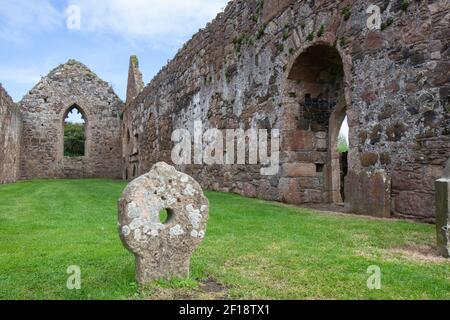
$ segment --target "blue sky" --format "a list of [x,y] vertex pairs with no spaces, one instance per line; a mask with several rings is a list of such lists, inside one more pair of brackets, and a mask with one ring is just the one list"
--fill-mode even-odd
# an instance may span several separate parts
[[[226,6],[227,0],[72,0],[0,0],[0,81],[15,101],[19,101],[40,79],[56,66],[72,58],[83,62],[104,80],[111,83],[117,94],[123,99],[125,98],[129,56],[133,54],[138,55],[142,72],[146,83],[173,57],[184,42],[216,16]],[[76,5],[80,10],[81,29],[68,29],[67,22],[69,15],[67,11],[70,5]]]

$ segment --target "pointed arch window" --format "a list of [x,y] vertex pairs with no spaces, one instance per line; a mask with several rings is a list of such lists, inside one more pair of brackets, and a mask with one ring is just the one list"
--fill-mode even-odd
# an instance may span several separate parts
[[64,120],[64,157],[81,157],[85,156],[86,132],[86,119],[79,106],[73,104],[69,109]]

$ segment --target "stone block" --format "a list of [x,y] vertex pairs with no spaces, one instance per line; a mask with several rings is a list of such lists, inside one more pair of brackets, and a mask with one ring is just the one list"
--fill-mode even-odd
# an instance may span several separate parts
[[298,204],[302,203],[300,195],[300,192],[298,180],[295,178],[281,178],[280,181],[278,188],[281,200],[287,203],[294,204]]
[[325,139],[316,139],[316,150],[321,151],[326,151],[328,148],[327,144],[327,140]]
[[381,48],[383,44],[383,40],[382,35],[378,32],[374,32],[372,31],[368,33],[366,40],[366,46],[367,50],[372,51],[373,51],[377,50]]
[[353,213],[364,215],[379,217],[391,217],[391,180],[384,170],[377,170],[375,171],[362,171],[360,172],[350,171],[345,180],[345,188],[346,210]]
[[266,0],[268,1],[264,1],[264,4],[262,12],[262,18],[264,23],[267,23],[279,14],[290,5],[295,2],[293,1],[295,0]]
[[282,136],[283,140],[282,147],[283,145],[283,150],[290,151],[302,151],[302,150],[306,151],[314,149],[315,140],[315,136],[314,132],[310,131],[302,130],[287,130],[289,131],[284,131]]
[[315,177],[316,175],[316,166],[315,164],[307,163],[286,163],[288,164],[283,164],[282,169],[282,176],[287,177]]
[[321,179],[317,177],[303,177],[299,179],[300,188],[303,189],[319,189],[322,187],[321,183]]
[[434,198],[433,194],[429,193],[420,192],[414,191],[402,191],[397,194],[394,199],[395,207],[395,212],[403,215],[419,217],[424,218],[432,218],[434,215]]
[[320,190],[309,190],[309,189],[301,192],[301,203],[323,203],[324,199],[324,193]]
[[363,167],[369,167],[375,165],[378,161],[379,157],[378,154],[369,152],[361,155],[361,163]]

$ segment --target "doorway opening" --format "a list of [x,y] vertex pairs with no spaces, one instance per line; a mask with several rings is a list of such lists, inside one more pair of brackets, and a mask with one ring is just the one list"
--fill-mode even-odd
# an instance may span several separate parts
[[348,173],[348,165],[349,143],[349,131],[348,120],[347,115],[341,125],[338,136],[337,141],[337,151],[339,155],[340,189],[340,193],[342,202],[345,202],[345,179]]
[[[344,200],[344,178],[348,169],[347,161],[348,147],[347,138],[339,138],[341,134],[345,134],[341,127],[348,128],[346,118],[347,105],[345,100],[344,87],[344,69],[342,59],[339,52],[335,47],[325,44],[316,44],[306,49],[297,57],[289,71],[286,92],[290,103],[287,108],[290,115],[295,115],[295,136],[301,138],[301,143],[293,144],[296,149],[290,150],[298,153],[302,163],[306,167],[314,165],[316,169],[314,182],[304,187],[307,190],[302,190],[304,202],[317,202],[341,204]],[[312,173],[308,171],[306,177],[309,181]],[[308,198],[310,194],[316,195],[312,198]],[[342,148],[341,153],[337,148]]]

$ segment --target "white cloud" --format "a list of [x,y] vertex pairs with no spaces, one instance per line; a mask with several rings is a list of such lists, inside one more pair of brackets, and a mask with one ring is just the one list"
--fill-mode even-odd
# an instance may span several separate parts
[[49,0],[35,0],[31,1],[27,0],[0,0],[0,38],[4,40],[16,42],[22,42],[26,40],[32,35],[37,33],[51,30],[60,25],[64,20],[59,11],[53,6]]
[[[58,63],[64,62],[71,57],[86,57],[86,51],[90,59],[90,67],[96,70],[97,60],[104,64],[105,59],[112,59],[113,54],[108,54],[108,50],[112,51],[141,52],[146,50],[174,54],[188,38],[214,18],[226,5],[229,0],[0,0],[0,49],[2,60],[0,64],[0,81],[4,82],[17,97],[29,85],[33,85],[40,80],[40,76],[46,73]],[[66,9],[70,5],[78,5],[81,10],[81,30],[68,30]],[[126,81],[122,74],[116,75],[112,70],[116,70],[112,60],[111,74],[105,78],[119,86],[121,91],[125,91]],[[71,53],[53,46],[66,41],[78,45]],[[50,56],[49,52],[54,52],[54,59]],[[80,33],[84,37],[77,37]],[[93,40],[85,43],[87,39]]]
[[226,5],[229,0],[94,0],[67,0],[58,2],[54,0],[0,0],[0,39],[19,42],[28,40],[33,35],[40,32],[52,31],[58,28],[67,28],[66,24],[67,16],[65,10],[69,5],[78,5],[81,10],[81,26],[83,32],[97,32],[118,35],[130,40],[163,40],[168,37],[170,42],[184,39],[203,27],[217,15]]
[[0,80],[6,82],[14,84],[27,85],[33,85],[40,81],[41,77],[40,71],[34,67],[26,68],[14,67],[10,67],[0,66],[0,72],[1,78]]
[[81,15],[82,29],[86,31],[92,31],[118,34],[126,38],[146,38],[151,39],[169,37],[173,39],[187,36],[192,34],[200,28],[205,26],[207,22],[213,19],[225,6],[228,0],[117,0],[73,0],[73,4],[80,6],[81,10]]

